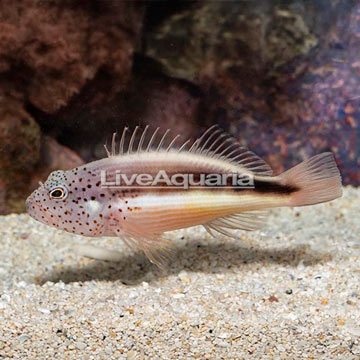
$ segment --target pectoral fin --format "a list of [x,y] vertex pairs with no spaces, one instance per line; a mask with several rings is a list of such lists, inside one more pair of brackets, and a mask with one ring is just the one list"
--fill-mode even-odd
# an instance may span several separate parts
[[165,238],[163,233],[152,233],[147,231],[139,226],[134,224],[130,221],[124,222],[117,221],[114,219],[112,226],[114,229],[114,235],[118,236],[131,248],[136,251],[140,250],[144,252],[148,259],[159,267],[163,269],[167,266],[166,265],[171,257],[171,242]]

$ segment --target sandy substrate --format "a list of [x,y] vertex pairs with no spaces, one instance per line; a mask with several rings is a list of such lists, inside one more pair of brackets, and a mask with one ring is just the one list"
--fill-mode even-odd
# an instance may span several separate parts
[[[171,233],[175,247],[174,258],[165,272],[160,271],[140,254],[131,252],[117,239],[92,239],[68,234],[40,224],[25,215],[0,216],[0,358],[37,359],[277,359],[360,359],[360,191],[347,187],[343,198],[328,204],[296,209],[284,209],[273,211],[264,230],[250,233],[240,232],[243,241],[236,241],[220,236],[214,240],[200,227]],[[74,252],[75,245],[89,243],[123,250],[123,258],[118,262],[102,262],[81,257]]]

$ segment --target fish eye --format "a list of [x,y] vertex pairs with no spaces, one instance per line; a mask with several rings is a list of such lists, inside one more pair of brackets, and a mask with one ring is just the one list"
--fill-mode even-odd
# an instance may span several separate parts
[[66,188],[65,188],[61,186],[58,186],[50,190],[49,194],[51,199],[64,199],[66,198],[68,193]]

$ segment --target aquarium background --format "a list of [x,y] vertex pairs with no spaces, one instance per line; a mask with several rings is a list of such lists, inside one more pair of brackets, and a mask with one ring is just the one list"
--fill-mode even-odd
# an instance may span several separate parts
[[84,162],[104,157],[103,143],[110,142],[113,131],[121,132],[124,126],[149,125],[171,130],[182,135],[184,139],[197,136],[210,125],[218,124],[266,160],[277,173],[323,151],[334,151],[345,184],[359,185],[360,49],[360,1],[340,0],[183,1],[53,0],[1,0],[0,5],[0,214],[25,211],[24,200],[52,170],[72,168]]

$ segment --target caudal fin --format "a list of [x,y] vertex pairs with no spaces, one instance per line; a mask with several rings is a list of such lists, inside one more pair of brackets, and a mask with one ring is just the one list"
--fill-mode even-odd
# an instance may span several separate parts
[[286,171],[280,175],[282,181],[286,184],[294,186],[299,189],[291,195],[290,206],[298,206],[311,205],[330,201],[342,196],[342,191],[341,176],[332,153],[327,152],[315,156],[305,161]]

